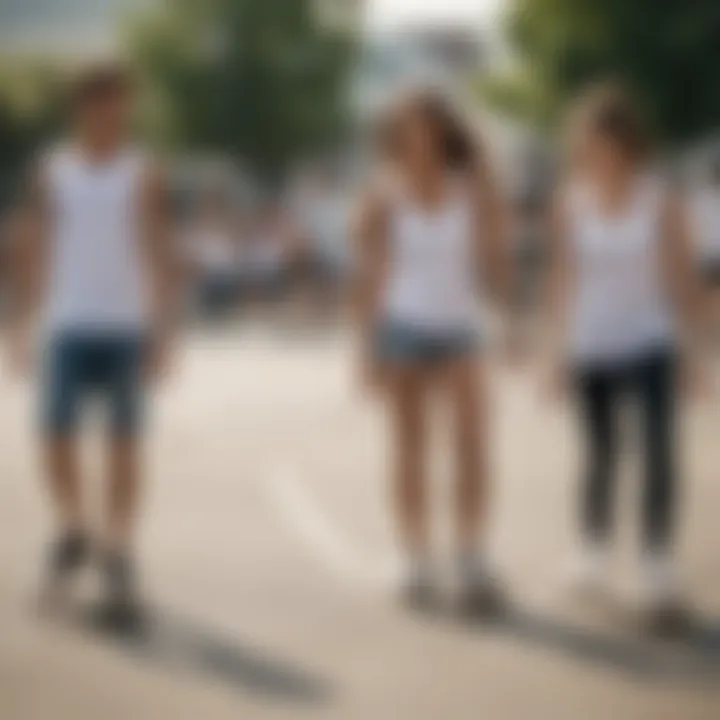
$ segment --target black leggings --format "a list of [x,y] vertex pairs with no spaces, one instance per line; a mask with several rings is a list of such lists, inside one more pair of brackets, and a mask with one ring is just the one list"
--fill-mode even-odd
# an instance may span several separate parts
[[593,541],[605,541],[611,533],[616,464],[618,451],[617,429],[620,400],[629,394],[637,404],[642,423],[645,460],[645,477],[642,506],[644,540],[647,548],[663,550],[671,543],[675,516],[676,475],[675,462],[675,432],[677,377],[675,356],[671,352],[661,351],[646,356],[640,360],[610,369],[585,369],[579,371],[577,377],[582,418],[587,442],[587,463],[582,495],[582,520],[584,534]]

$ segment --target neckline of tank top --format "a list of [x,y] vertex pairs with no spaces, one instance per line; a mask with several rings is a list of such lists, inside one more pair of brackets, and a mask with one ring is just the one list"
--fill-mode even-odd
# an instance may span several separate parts
[[444,216],[450,208],[455,207],[460,200],[466,196],[463,186],[465,179],[455,174],[447,173],[443,182],[444,186],[441,197],[435,202],[429,205],[419,200],[417,196],[412,191],[409,184],[401,178],[397,177],[395,184],[395,200],[399,208],[409,209],[428,220],[433,220]]
[[136,156],[138,152],[137,148],[133,145],[129,143],[123,143],[116,148],[113,153],[102,158],[93,158],[90,153],[77,142],[70,142],[60,147],[61,152],[68,158],[73,160],[85,170],[93,174],[102,174],[108,172],[117,168],[119,164]]
[[631,180],[627,196],[617,209],[610,211],[607,207],[603,207],[598,186],[587,179],[583,179],[581,187],[582,196],[585,200],[585,207],[590,210],[595,219],[605,224],[613,226],[620,225],[627,222],[634,217],[639,205],[643,203],[645,199],[649,197],[657,185],[658,179],[650,173],[640,172]]

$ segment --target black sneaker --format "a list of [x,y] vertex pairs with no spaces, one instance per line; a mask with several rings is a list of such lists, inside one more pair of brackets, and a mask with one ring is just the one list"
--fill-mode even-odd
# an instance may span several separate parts
[[438,591],[435,582],[434,572],[428,563],[411,561],[403,570],[403,575],[400,579],[399,594],[401,603],[408,608],[416,612],[425,613],[432,613],[438,609],[439,601]]
[[508,608],[508,603],[506,593],[502,584],[494,575],[487,573],[475,573],[470,577],[463,579],[459,592],[458,609],[462,617],[486,621],[498,620],[505,616]]
[[59,538],[52,546],[49,555],[48,561],[49,575],[54,582],[62,580],[78,571],[88,561],[90,548],[87,537],[79,532],[68,532]]
[[647,608],[643,612],[642,623],[645,631],[657,638],[671,640],[684,638],[692,631],[692,614],[689,607],[678,599]]
[[407,608],[416,612],[425,613],[432,613],[438,609],[439,600],[436,589],[432,582],[428,579],[415,578],[406,582],[402,585],[400,593],[401,601]]
[[104,629],[122,633],[133,632],[141,628],[143,619],[141,606],[137,596],[133,564],[128,554],[118,552],[112,552],[105,557],[103,567],[106,596],[99,609],[98,621]]
[[45,577],[41,584],[38,599],[38,609],[42,612],[57,610],[61,608],[65,601],[69,582],[84,565],[88,562],[90,554],[90,544],[86,535],[78,531],[72,531],[64,534],[54,541],[50,548],[47,556]]

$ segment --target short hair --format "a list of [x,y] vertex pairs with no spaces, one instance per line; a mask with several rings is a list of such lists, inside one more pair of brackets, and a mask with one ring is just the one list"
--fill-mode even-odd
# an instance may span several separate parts
[[133,85],[130,71],[123,64],[110,62],[102,62],[85,67],[79,74],[72,85],[70,97],[72,107],[76,109],[119,95],[129,94],[132,90]]
[[623,86],[614,82],[604,82],[591,87],[582,94],[576,103],[572,115],[575,134],[596,133],[614,143],[628,157],[637,162],[645,160],[650,153],[652,144],[650,134],[639,106],[634,100],[630,92]]

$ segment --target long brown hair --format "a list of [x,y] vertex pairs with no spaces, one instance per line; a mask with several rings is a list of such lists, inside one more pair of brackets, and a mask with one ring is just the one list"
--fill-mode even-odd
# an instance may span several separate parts
[[651,135],[640,107],[628,90],[619,83],[609,81],[592,85],[583,92],[571,107],[569,118],[569,138],[571,144],[569,150],[572,159],[576,160],[579,148],[588,134],[596,133],[609,140],[621,150],[624,155],[634,163],[640,164],[647,160],[652,150],[652,142]]
[[457,110],[442,94],[428,90],[415,92],[403,98],[380,120],[376,137],[381,154],[395,161],[401,157],[404,149],[403,126],[405,120],[411,113],[420,117],[433,129],[445,165],[448,170],[471,174],[483,172],[485,168],[485,154],[479,139],[470,129]]

